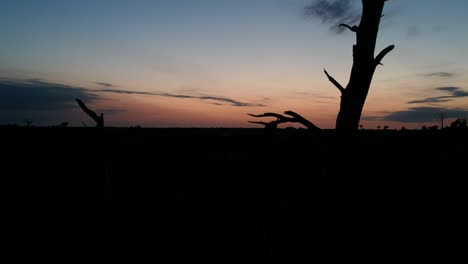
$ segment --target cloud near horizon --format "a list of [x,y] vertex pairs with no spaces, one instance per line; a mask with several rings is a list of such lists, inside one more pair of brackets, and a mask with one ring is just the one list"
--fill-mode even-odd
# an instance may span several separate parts
[[[94,103],[104,98],[101,93],[137,94],[142,95],[203,100],[209,103],[219,105],[230,105],[238,107],[262,107],[266,104],[258,103],[251,103],[238,101],[230,98],[210,95],[198,95],[178,94],[162,92],[142,92],[126,90],[120,90],[108,88],[94,89],[49,82],[38,79],[24,79],[0,78],[0,123],[15,123],[22,122],[25,118],[33,120],[37,124],[54,124],[70,118],[79,111],[75,112],[72,110],[78,107],[74,98],[79,98],[87,103]],[[115,115],[127,111],[126,109],[112,108],[107,108],[103,109],[97,109],[94,111],[108,115]],[[95,83],[105,87],[115,87],[110,83]],[[265,100],[259,100],[259,102],[265,102]]]
[[20,80],[8,79],[0,79],[0,110],[14,111],[15,110],[21,110],[44,111],[42,110],[58,111],[68,109],[76,106],[75,98],[80,98],[86,101],[91,102],[99,99],[99,96],[93,94],[88,90],[84,88],[54,83],[45,82],[39,79]]
[[437,88],[432,89],[436,91],[440,91],[449,93],[449,95],[439,96],[435,97],[431,97],[420,100],[415,100],[407,102],[408,104],[412,104],[433,103],[437,103],[448,102],[458,98],[468,97],[468,91],[464,91],[462,88],[458,87],[437,87]]
[[454,109],[438,107],[414,107],[406,110],[394,112],[388,114],[384,116],[365,116],[361,119],[368,121],[390,121],[406,123],[412,123],[433,122],[439,119],[440,115],[443,114],[445,118],[462,118],[468,116],[468,110],[460,109]]
[[71,86],[67,85],[47,82],[37,79],[19,80],[0,78],[0,124],[20,124],[26,119],[32,120],[35,125],[52,125],[62,123],[71,119],[75,119],[78,112],[73,111],[76,106],[75,98],[80,98],[88,102],[93,102],[101,98],[97,95],[91,93],[84,88]]

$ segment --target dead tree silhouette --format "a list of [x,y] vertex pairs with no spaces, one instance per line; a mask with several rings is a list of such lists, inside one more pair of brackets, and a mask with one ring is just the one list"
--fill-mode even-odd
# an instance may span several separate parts
[[270,122],[256,121],[248,121],[251,123],[255,123],[265,125],[265,133],[268,134],[273,134],[279,124],[284,123],[290,122],[295,123],[300,123],[302,124],[310,130],[314,132],[322,131],[321,130],[321,129],[300,115],[292,111],[286,111],[284,112],[287,116],[288,115],[292,117],[288,117],[280,114],[274,113],[266,113],[259,115],[249,114],[250,116],[255,117],[273,117],[278,118],[275,120]]
[[26,127],[31,127],[34,125],[32,125],[34,121],[30,119],[25,119]]
[[96,122],[96,127],[99,128],[103,128],[104,126],[104,116],[102,112],[99,116],[95,113],[95,112],[89,109],[80,99],[77,98],[75,99],[82,110]]
[[[374,56],[379,26],[383,11],[384,5],[387,0],[362,0],[362,12],[360,24],[351,26],[346,24],[340,24],[339,27],[345,27],[356,34],[356,43],[353,47],[353,63],[349,81],[346,87],[343,86],[324,69],[324,73],[332,84],[340,91],[341,95],[340,109],[336,121],[336,131],[350,132],[358,130],[362,112],[368,93],[376,67],[381,64],[382,59],[396,46],[391,45],[382,50],[377,56]],[[317,130],[319,128],[311,122],[294,112],[286,110],[285,114],[292,115],[293,119],[274,113],[267,113],[259,115],[248,114],[254,117],[277,117],[277,120],[270,123],[250,121],[253,123],[258,123],[266,126],[270,129],[279,124],[289,122],[299,123],[305,126],[309,129]]]

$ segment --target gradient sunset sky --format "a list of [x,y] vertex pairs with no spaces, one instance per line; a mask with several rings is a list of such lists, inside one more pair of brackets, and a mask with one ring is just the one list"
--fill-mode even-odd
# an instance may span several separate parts
[[[317,17],[305,15],[305,9],[313,0],[65,0],[0,0],[0,120],[0,124],[23,124],[26,119],[33,120],[35,125],[55,125],[66,121],[72,126],[93,123],[79,108],[73,99],[80,98],[94,110],[105,113],[106,126],[180,127],[258,127],[246,113],[282,112],[293,109],[322,128],[334,128],[340,94],[323,73],[324,68],[342,84],[347,84],[352,63],[352,46],[355,42],[355,34],[349,31],[337,32],[336,28]],[[383,59],[384,66],[378,66],[365,106],[361,123],[366,129],[381,126],[418,128],[422,125],[436,125],[441,112],[450,120],[468,116],[468,15],[468,1],[456,0],[389,0],[386,4],[379,34],[376,53],[392,43],[397,47]],[[361,1],[352,0],[356,12],[360,13]]]

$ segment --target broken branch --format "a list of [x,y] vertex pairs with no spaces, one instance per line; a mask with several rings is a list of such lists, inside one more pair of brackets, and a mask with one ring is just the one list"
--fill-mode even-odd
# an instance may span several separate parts
[[104,126],[104,120],[103,113],[102,113],[98,116],[95,112],[89,109],[80,99],[77,98],[75,99],[82,110],[96,122],[96,127],[99,128],[103,128]]
[[379,53],[375,59],[375,64],[376,66],[380,64],[381,65],[382,65],[381,62],[384,57],[391,51],[395,48],[395,45],[391,45],[387,47]]
[[345,27],[349,29],[349,30],[353,32],[357,32],[358,30],[358,26],[355,25],[353,26],[352,27],[346,24],[343,23],[338,26],[340,27]]
[[331,82],[339,89],[342,94],[343,94],[345,90],[342,85],[337,82],[333,77],[329,75],[327,71],[324,68],[324,72],[328,78],[330,82]]

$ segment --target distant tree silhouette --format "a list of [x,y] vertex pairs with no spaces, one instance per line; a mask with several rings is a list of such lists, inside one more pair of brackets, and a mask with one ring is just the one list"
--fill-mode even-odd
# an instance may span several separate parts
[[102,112],[99,116],[95,113],[95,112],[89,109],[80,99],[77,98],[75,99],[82,110],[96,122],[96,127],[99,128],[103,128],[104,126],[104,117]]
[[[381,64],[382,59],[396,46],[391,45],[382,50],[377,56],[374,56],[379,26],[383,11],[384,5],[387,0],[362,0],[362,6],[363,6],[360,24],[351,26],[346,24],[340,24],[339,27],[343,27],[348,29],[356,34],[356,43],[353,47],[353,64],[349,81],[346,87],[343,86],[325,70],[323,71],[329,80],[341,93],[341,98],[340,109],[336,121],[336,130],[347,132],[358,130],[360,118],[376,67]],[[266,129],[271,129],[279,124],[289,122],[295,122],[300,123],[314,130],[320,129],[305,118],[286,118],[274,113],[266,113],[262,115],[256,115],[248,114],[254,117],[262,117],[273,116],[278,118],[270,123],[256,122],[260,124],[264,124]],[[297,116],[299,115],[291,111],[287,111],[286,114],[293,113]]]
[[34,121],[30,119],[25,119],[24,122],[25,120],[26,127],[31,127],[34,125],[32,125]]
[[68,122],[63,122],[57,125],[51,127],[63,128],[67,128],[69,124]]
[[453,122],[451,123],[450,128],[453,129],[468,129],[468,123],[467,118],[458,118]]

